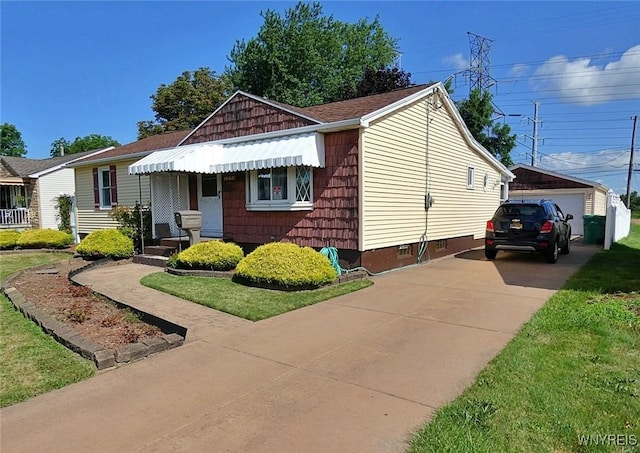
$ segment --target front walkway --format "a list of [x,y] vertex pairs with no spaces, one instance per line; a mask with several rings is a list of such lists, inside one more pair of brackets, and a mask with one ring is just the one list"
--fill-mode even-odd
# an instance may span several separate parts
[[107,451],[184,452],[209,451],[254,452],[391,452],[404,450],[412,431],[430,417],[436,409],[457,396],[514,335],[520,327],[598,248],[577,245],[553,266],[534,255],[499,254],[495,262],[485,261],[480,250],[375,277],[373,287],[253,324],[137,285],[140,276],[158,269],[132,264],[89,271],[80,277],[98,291],[166,317],[189,328],[185,345],[2,410],[2,452],[62,452]]

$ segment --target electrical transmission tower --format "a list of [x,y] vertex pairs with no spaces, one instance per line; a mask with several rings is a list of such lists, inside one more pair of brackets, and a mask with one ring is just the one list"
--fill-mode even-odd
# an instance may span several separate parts
[[490,51],[493,40],[468,32],[470,47],[470,62],[469,69],[465,71],[469,78],[469,92],[471,93],[474,89],[478,89],[482,92],[486,91],[495,84],[496,80],[490,75]]

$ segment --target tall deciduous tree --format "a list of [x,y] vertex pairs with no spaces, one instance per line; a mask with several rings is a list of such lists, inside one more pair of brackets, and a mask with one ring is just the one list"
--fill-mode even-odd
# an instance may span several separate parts
[[0,127],[0,155],[4,156],[23,157],[27,153],[26,146],[22,138],[21,132],[17,129],[15,125],[7,123],[3,123]]
[[87,151],[101,149],[112,146],[120,146],[119,142],[111,137],[97,134],[91,134],[84,137],[77,137],[72,143],[62,137],[52,142],[50,153],[51,157],[58,157],[64,154],[65,155],[74,154]]
[[194,71],[185,71],[169,85],[161,84],[155,94],[151,95],[152,103],[152,109],[155,113],[155,121],[141,121],[137,122],[139,139],[165,132],[195,127],[224,102],[231,93],[233,86],[227,77],[223,76],[218,77],[215,72],[204,66]]
[[511,133],[510,125],[497,123],[493,119],[495,111],[492,101],[492,95],[487,91],[483,91],[476,89],[471,92],[468,99],[460,101],[457,106],[462,117],[467,127],[475,139],[497,158],[506,166],[514,165],[510,153],[516,145],[516,135]]
[[352,87],[348,85],[345,89],[344,98],[348,98],[359,97],[389,92],[398,89],[408,87],[412,85],[411,77],[411,73],[406,72],[396,66],[391,68],[379,68],[381,69],[366,68],[362,76],[357,82],[355,87],[355,91],[351,91]]
[[228,57],[232,65],[224,68],[237,88],[284,103],[304,107],[343,99],[345,91],[356,92],[356,81],[361,79],[367,68],[387,68],[394,60],[397,54],[397,39],[390,36],[383,28],[378,17],[371,21],[362,18],[355,23],[342,22],[323,15],[322,7],[319,3],[307,4],[300,2],[294,7],[286,10],[283,17],[273,9],[261,12],[264,21],[256,36],[247,41],[241,40],[236,42]]

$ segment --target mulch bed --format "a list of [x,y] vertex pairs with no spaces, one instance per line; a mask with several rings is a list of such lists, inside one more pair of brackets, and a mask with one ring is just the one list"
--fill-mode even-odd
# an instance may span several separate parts
[[141,321],[131,311],[119,309],[115,304],[107,299],[95,294],[88,288],[74,284],[68,278],[69,273],[91,263],[81,258],[74,258],[69,260],[38,268],[26,270],[18,277],[12,280],[11,285],[23,294],[26,300],[59,321],[64,323],[84,337],[108,349],[114,350],[124,345],[139,342],[147,338],[160,337],[164,335],[159,328]]

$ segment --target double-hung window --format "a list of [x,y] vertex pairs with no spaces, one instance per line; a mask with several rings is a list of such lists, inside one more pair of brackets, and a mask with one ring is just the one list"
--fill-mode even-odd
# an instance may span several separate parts
[[99,209],[111,209],[118,204],[117,198],[116,175],[116,167],[112,165],[107,167],[96,167],[92,168],[93,178],[94,208]]
[[246,204],[247,210],[282,211],[311,210],[313,206],[312,179],[313,173],[311,167],[305,166],[283,167],[255,170],[247,172],[247,197]]
[[110,170],[107,166],[107,168],[99,168],[99,179],[100,201],[100,208],[105,209],[111,209],[112,204],[111,195],[111,181]]

